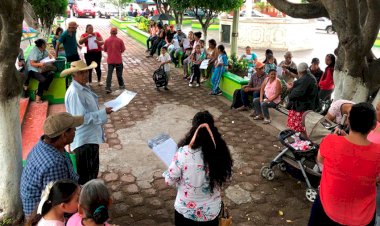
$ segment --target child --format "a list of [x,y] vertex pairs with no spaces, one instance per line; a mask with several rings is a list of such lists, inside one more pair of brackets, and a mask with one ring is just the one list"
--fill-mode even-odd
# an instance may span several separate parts
[[212,91],[208,94],[213,95],[220,95],[223,93],[222,92],[219,88],[219,84],[222,76],[225,71],[227,66],[228,66],[227,53],[226,55],[225,49],[223,45],[219,45],[217,48],[219,54],[217,59],[215,62],[215,69],[212,75],[211,81],[212,83]]
[[41,196],[41,200],[38,207],[37,212],[30,219],[26,224],[28,226],[65,226],[64,213],[69,213],[71,214],[76,212],[78,207],[78,200],[80,192],[80,187],[76,182],[69,180],[61,180],[54,182],[50,182],[46,187]]
[[[161,62],[161,66],[164,66],[164,69],[167,76],[167,84],[168,84],[170,77],[170,68],[171,58],[169,54],[168,52],[167,54],[167,47],[162,47],[161,51],[161,55],[160,55],[158,60]],[[165,90],[169,90],[166,85],[164,88]],[[158,90],[158,87],[157,88]]]
[[109,218],[108,209],[111,203],[111,199],[109,191],[105,185],[102,180],[97,179],[93,179],[85,184],[82,188],[79,199],[79,204],[78,213],[74,214],[68,221],[66,226],[110,226],[107,222]]
[[276,70],[277,67],[275,63],[274,62],[274,58],[272,54],[268,54],[270,55],[267,55],[267,62],[264,67],[264,70],[266,74],[269,74],[269,72],[271,69]]
[[195,52],[192,56],[193,69],[193,73],[190,80],[189,85],[190,87],[194,86],[192,84],[195,79],[196,79],[197,83],[195,86],[198,87],[200,86],[200,73],[201,75],[200,66],[201,62],[204,60],[205,56],[202,52],[201,47],[202,46],[198,44],[195,48]]

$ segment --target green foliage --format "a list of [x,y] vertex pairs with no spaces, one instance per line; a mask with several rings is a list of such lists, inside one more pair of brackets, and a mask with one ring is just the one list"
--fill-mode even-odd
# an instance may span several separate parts
[[9,218],[5,218],[0,221],[0,226],[9,226],[13,224],[13,219]]
[[249,66],[248,60],[244,59],[239,60],[236,55],[232,55],[228,60],[228,62],[229,70],[233,73],[244,76],[247,75],[248,71],[248,64]]
[[50,29],[56,16],[65,14],[66,8],[67,10],[68,1],[66,0],[27,0],[32,6],[33,10],[35,13],[37,18],[39,19],[42,26],[43,27],[47,29]]
[[142,16],[138,16],[140,17],[136,17],[135,20],[137,23],[137,28],[143,31],[148,32],[149,30],[149,28],[150,20]]

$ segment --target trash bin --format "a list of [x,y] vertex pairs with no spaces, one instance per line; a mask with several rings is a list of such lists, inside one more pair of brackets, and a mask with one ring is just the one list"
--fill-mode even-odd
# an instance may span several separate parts
[[66,65],[66,58],[61,56],[58,56],[55,61],[54,64],[57,68],[57,72],[60,72],[64,70]]

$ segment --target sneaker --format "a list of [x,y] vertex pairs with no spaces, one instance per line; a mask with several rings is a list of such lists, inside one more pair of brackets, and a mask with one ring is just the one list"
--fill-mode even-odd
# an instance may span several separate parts
[[125,86],[119,86],[120,91],[121,90],[124,90],[125,88]]
[[98,86],[103,86],[105,84],[101,81],[99,81],[98,84]]
[[263,117],[259,115],[256,116],[252,119],[257,120],[263,120]]
[[198,82],[195,86],[195,87],[199,87],[200,85]]
[[222,91],[219,91],[215,94],[218,95],[222,95]]
[[194,86],[190,83],[189,82],[189,87],[193,87]]
[[165,85],[164,90],[168,91],[169,90]]
[[271,120],[269,119],[264,119],[263,124],[270,124],[271,122]]
[[106,88],[106,93],[108,94],[112,93],[112,90],[110,88]]
[[248,111],[249,109],[249,108],[243,105],[243,106],[240,107],[235,110],[242,111]]

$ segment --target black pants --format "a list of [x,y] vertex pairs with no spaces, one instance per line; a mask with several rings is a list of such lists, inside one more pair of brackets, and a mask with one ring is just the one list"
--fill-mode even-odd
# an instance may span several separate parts
[[[325,212],[321,203],[321,201],[319,195],[318,195],[315,200],[312,207],[310,216],[308,224],[308,226],[340,226],[342,225],[338,223],[329,218]],[[368,226],[373,226],[375,223],[376,215],[374,212],[374,216],[370,223],[369,222]]]
[[99,145],[97,144],[85,144],[75,149],[74,152],[76,157],[77,167],[77,172],[79,176],[79,178],[78,183],[82,185],[91,180],[97,178],[99,170]]
[[197,83],[200,84],[200,76],[201,72],[200,69],[200,65],[194,64],[192,67],[193,71],[190,81],[190,83],[193,83],[194,81],[195,79]]
[[205,222],[200,222],[194,221],[190,219],[185,218],[184,216],[176,211],[175,212],[175,226],[218,226],[219,224],[219,217],[216,217],[214,220]]
[[146,42],[147,46],[147,50],[148,50],[152,49],[149,47],[152,46],[154,41],[157,39],[157,36],[150,36],[147,40]]
[[28,85],[29,83],[29,78],[34,78],[39,81],[39,83],[37,91],[37,95],[41,97],[42,97],[43,93],[44,90],[48,90],[49,87],[53,79],[53,76],[54,72],[50,71],[51,72],[47,72],[41,73],[33,71],[29,71],[27,80],[24,85]]
[[319,94],[318,95],[320,100],[323,101],[330,100],[331,98],[331,97],[333,90],[319,90]]
[[80,58],[78,54],[73,54],[75,55],[66,56],[66,58],[67,62],[71,63],[72,62],[80,60]]
[[[102,81],[101,80],[101,64],[102,52],[100,51],[96,51],[92,52],[88,52],[85,54],[84,55],[86,62],[87,65],[90,65],[94,60],[97,64],[97,66],[95,69],[97,76],[98,82]],[[92,69],[90,69],[89,72],[89,81],[91,84],[92,80]]]

